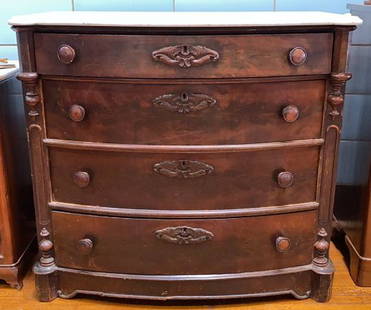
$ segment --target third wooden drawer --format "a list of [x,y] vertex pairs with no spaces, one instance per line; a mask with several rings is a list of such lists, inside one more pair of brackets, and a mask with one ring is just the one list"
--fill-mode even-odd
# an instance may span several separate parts
[[212,210],[265,207],[316,201],[317,174],[320,149],[319,145],[261,150],[238,149],[208,153],[201,147],[199,154],[194,149],[188,153],[176,153],[157,149],[144,151],[138,148],[131,151],[115,150],[81,150],[50,147],[50,163],[53,200],[59,202],[86,205],[86,210],[89,206],[99,206],[117,208],[164,210]]

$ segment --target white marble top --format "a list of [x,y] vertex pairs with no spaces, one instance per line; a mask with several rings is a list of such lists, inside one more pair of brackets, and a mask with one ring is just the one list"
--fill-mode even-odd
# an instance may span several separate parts
[[19,64],[18,61],[8,61],[8,63],[15,64],[16,66],[16,68],[0,69],[0,81],[2,81],[14,76],[18,71],[19,70],[18,67]]
[[20,26],[43,25],[76,26],[109,26],[132,27],[230,27],[246,26],[248,27],[267,26],[303,26],[326,25],[357,25],[362,23],[361,18],[348,14],[340,14],[320,12],[297,12],[293,11],[287,12],[183,12],[97,12],[75,11],[57,12],[52,12],[15,16],[9,20],[9,25]]

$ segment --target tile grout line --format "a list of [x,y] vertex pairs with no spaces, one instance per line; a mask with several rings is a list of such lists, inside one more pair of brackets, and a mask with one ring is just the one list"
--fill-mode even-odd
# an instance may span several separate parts
[[345,95],[354,95],[367,96],[371,95],[371,93],[369,92],[345,92]]
[[276,11],[276,1],[278,0],[273,0],[273,11]]
[[175,1],[177,0],[172,0],[172,8],[174,13],[176,8],[176,4]]
[[72,11],[75,11],[75,5],[74,0],[71,0]]
[[15,44],[0,44],[0,47],[9,46],[17,46],[17,44],[13,43]]

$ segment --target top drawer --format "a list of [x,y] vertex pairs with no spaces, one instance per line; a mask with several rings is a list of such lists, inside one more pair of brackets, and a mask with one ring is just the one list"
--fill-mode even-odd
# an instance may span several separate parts
[[208,36],[175,36],[119,35],[70,34],[54,34],[36,33],[35,39],[37,71],[42,74],[58,75],[134,78],[224,78],[324,74],[328,74],[331,70],[331,62],[333,38],[332,33],[300,34]]

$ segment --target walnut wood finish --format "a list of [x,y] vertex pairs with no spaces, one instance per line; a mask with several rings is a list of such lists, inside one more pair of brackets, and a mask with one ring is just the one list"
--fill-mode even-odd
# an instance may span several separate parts
[[[38,72],[42,74],[54,75],[116,77],[137,78],[215,78],[254,77],[317,74],[328,74],[331,70],[331,58],[333,39],[332,33],[311,33],[304,36],[296,34],[263,35],[203,36],[176,36],[172,35],[162,36],[106,35],[64,34],[57,34],[35,33],[35,53]],[[215,52],[220,55],[218,61],[211,61],[200,66],[173,66],[158,60],[157,55],[153,60],[153,53],[165,47],[174,45],[189,46],[202,46],[215,51],[211,59],[217,59]],[[76,60],[67,65],[60,62],[56,54],[62,44],[69,44],[76,52]],[[308,55],[305,64],[298,66],[292,64],[289,60],[290,50],[298,46],[304,48]],[[197,58],[199,62],[204,62],[202,56]]]
[[[34,107],[27,106],[28,122],[35,187],[39,240],[48,247],[40,246],[40,259],[34,268],[40,301],[48,301],[58,296],[68,298],[83,293],[120,297],[155,299],[202,299],[291,294],[297,298],[311,297],[319,302],[330,299],[333,268],[328,256],[337,149],[341,124],[344,84],[349,75],[344,73],[349,27],[225,28],[158,28],[125,28],[36,26],[17,28],[24,71],[36,75],[35,92],[43,95]],[[61,44],[69,44],[77,54],[70,64],[61,63],[56,53]],[[89,184],[82,188],[73,182],[75,172],[86,172],[89,176]],[[71,120],[70,108],[75,105],[81,106],[77,114],[82,121]],[[174,49],[176,57],[168,53]]]
[[[50,163],[53,198],[56,201],[82,204],[96,206],[123,208],[175,210],[196,210],[242,208],[250,208],[316,201],[317,171],[316,167],[319,159],[319,147],[303,147],[295,149],[248,152],[228,152],[209,154],[169,154],[84,151],[83,157],[81,151],[50,148]],[[90,184],[83,188],[74,182],[75,171],[87,171],[90,176]],[[170,163],[172,161],[198,161],[193,163],[191,172],[186,170],[186,176],[182,175],[177,166]],[[295,183],[290,179],[278,182],[277,172],[289,171],[295,175]],[[155,166],[164,162],[162,169],[173,169],[167,173]],[[191,173],[201,172],[202,176],[190,177]]]
[[[193,82],[181,80],[178,84],[163,80],[128,83],[124,81],[101,81],[97,80],[76,82],[71,80],[44,80],[43,84],[48,137],[53,138],[96,142],[166,144],[230,144],[281,141],[316,138],[321,137],[321,127],[326,80],[254,83],[246,81],[233,82],[233,80],[221,81],[217,84],[214,80]],[[217,101],[204,109],[186,113],[178,112],[187,108],[175,106],[176,111],[159,107],[159,97],[169,94],[167,100],[174,100],[173,97],[178,97],[186,92],[189,100],[199,100],[188,94],[201,94]],[[78,112],[77,120],[84,114],[84,120],[77,122],[70,120],[70,109],[79,110],[76,105],[82,106],[85,112]],[[295,121],[295,112],[291,106],[295,106],[300,112],[300,118]]]
[[[169,275],[222,274],[279,269],[284,268],[310,264],[313,251],[312,247],[316,237],[315,226],[317,211],[310,211],[287,214],[257,217],[246,217],[225,220],[221,219],[205,220],[191,219],[166,220],[158,219],[137,219],[83,215],[60,212],[53,212],[52,216],[54,225],[56,261],[58,266],[85,270],[107,272],[155,275]],[[165,240],[156,236],[155,232],[169,227],[186,226],[193,230],[198,229],[204,230],[203,234],[209,236],[204,242],[176,243]],[[96,240],[89,255],[85,255],[79,251],[81,239]],[[284,238],[290,238],[290,248],[284,244]],[[281,238],[277,249],[277,238]],[[142,263],[145,257],[151,258]],[[300,228],[296,223],[301,222]],[[219,263],[209,263],[213,261]]]
[[[5,281],[12,287],[20,289],[22,286],[22,280],[25,270],[29,265],[35,252],[34,244],[35,234],[35,224],[32,200],[32,187],[31,183],[29,161],[27,155],[27,139],[25,129],[24,131],[25,119],[23,113],[23,105],[15,100],[7,101],[9,95],[5,94],[4,99],[2,97],[0,108],[0,279]],[[26,99],[30,104],[33,104],[32,86],[30,86]],[[3,92],[7,92],[9,86],[2,84],[0,90],[3,97]],[[14,83],[14,81],[2,81],[2,83]]]

